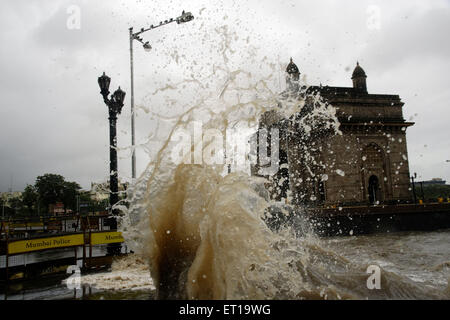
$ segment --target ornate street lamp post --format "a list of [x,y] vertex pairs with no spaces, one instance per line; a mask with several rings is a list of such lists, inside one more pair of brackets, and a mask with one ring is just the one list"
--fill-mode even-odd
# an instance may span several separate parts
[[117,230],[117,221],[115,217],[117,214],[117,209],[113,209],[113,206],[119,201],[118,194],[117,150],[117,142],[116,129],[117,115],[121,113],[125,96],[125,92],[120,89],[120,87],[112,94],[111,98],[108,98],[109,93],[109,87],[111,79],[103,73],[103,75],[98,78],[98,83],[100,87],[104,102],[108,106],[109,114],[110,138],[110,209],[109,207],[110,212],[113,216],[110,220],[110,229]]
[[170,20],[161,21],[158,25],[151,25],[148,29],[142,28],[139,32],[133,33],[133,27],[129,28],[130,55],[131,82],[131,125],[132,147],[132,179],[134,180],[136,177],[136,168],[135,145],[135,124],[134,101],[134,76],[133,53],[133,40],[139,41],[143,46],[146,51],[150,51],[152,48],[149,42],[144,42],[140,35],[143,33],[173,22],[177,22],[177,24],[188,22],[194,19],[194,16],[189,12],[183,11],[181,16],[180,16],[175,19],[171,18]]

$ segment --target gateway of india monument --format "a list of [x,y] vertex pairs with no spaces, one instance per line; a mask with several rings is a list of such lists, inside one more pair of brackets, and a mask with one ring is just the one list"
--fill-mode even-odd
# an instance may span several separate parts
[[[351,76],[353,85],[349,87],[311,86],[302,88],[299,84],[300,71],[291,59],[286,70],[287,90],[280,95],[302,97],[307,102],[299,113],[287,119],[280,117],[277,113],[269,112],[261,116],[258,133],[263,128],[268,131],[274,128],[279,129],[279,169],[277,173],[268,177],[268,189],[275,200],[315,207],[327,207],[410,203],[412,199],[406,137],[406,128],[412,125],[403,118],[403,103],[398,95],[368,93],[367,76],[361,65],[357,64]],[[306,134],[298,124],[300,119],[314,111],[314,103],[308,103],[308,98],[318,94],[326,104],[335,108],[341,134],[331,133],[329,129],[323,130],[311,123],[313,134]],[[253,175],[259,175],[260,165],[254,165],[251,169]]]

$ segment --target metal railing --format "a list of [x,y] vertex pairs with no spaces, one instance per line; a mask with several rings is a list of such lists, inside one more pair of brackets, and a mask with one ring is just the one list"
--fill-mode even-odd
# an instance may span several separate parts
[[87,213],[85,214],[76,214],[52,216],[29,217],[0,219],[0,241],[6,239],[6,237],[17,239],[25,239],[47,235],[54,235],[81,232],[87,230],[110,230],[105,224],[106,219],[111,218],[107,213],[97,214]]

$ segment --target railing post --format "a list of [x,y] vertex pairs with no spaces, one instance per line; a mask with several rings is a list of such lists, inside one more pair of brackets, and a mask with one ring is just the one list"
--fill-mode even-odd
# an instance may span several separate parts
[[86,244],[86,240],[85,227],[84,228],[82,223],[83,231],[83,252],[82,267],[85,268],[86,264],[86,247],[85,249]]
[[91,269],[92,265],[92,243],[91,238],[92,232],[90,228],[89,233],[89,266]]
[[77,252],[78,246],[75,246],[74,249],[75,263],[73,264],[78,265]]
[[6,280],[6,284],[8,284],[9,280],[9,225],[5,228],[6,238],[6,259],[5,263],[6,269],[5,268]]

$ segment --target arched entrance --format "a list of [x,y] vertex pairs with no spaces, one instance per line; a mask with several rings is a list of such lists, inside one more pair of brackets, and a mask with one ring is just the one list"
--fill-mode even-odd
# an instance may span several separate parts
[[392,196],[392,190],[389,184],[390,178],[390,172],[386,165],[386,156],[382,148],[378,145],[374,143],[369,143],[363,150],[361,158],[361,176],[363,189],[362,190],[362,200],[371,204],[377,204],[381,203]]
[[378,176],[372,175],[369,179],[368,190],[369,198],[369,202],[372,204],[374,204],[380,201],[378,194],[379,185],[379,181],[377,177]]

